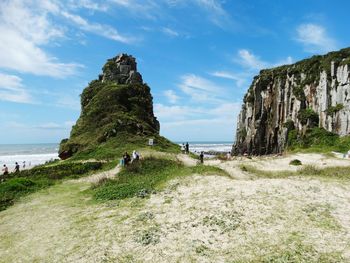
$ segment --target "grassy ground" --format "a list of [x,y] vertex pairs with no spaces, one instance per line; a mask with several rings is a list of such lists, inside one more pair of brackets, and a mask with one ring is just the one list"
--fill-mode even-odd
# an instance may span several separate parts
[[148,139],[143,136],[133,135],[131,136],[127,134],[121,134],[116,137],[110,139],[106,142],[100,144],[96,146],[91,146],[91,148],[79,152],[72,157],[71,160],[85,160],[89,159],[106,160],[113,160],[120,159],[126,151],[130,154],[133,150],[137,150],[138,152],[151,151],[157,152],[180,153],[180,146],[171,142],[165,138],[160,136],[152,136],[155,140],[154,146],[148,146]]
[[[267,178],[261,176],[250,179],[234,180],[216,168],[201,166],[187,167],[172,158],[161,159],[147,158],[141,165],[122,170],[115,180],[99,183],[91,190],[91,184],[80,180],[67,180],[22,198],[20,202],[0,213],[0,262],[289,262],[350,262],[350,213],[348,207],[350,196],[350,181],[343,171],[337,174],[340,178],[333,176],[327,180],[318,180],[329,175],[332,170],[320,170],[324,177],[296,176]],[[135,190],[133,195],[124,196],[120,186],[125,184]],[[107,191],[103,198],[96,200],[93,195],[99,191],[103,191],[110,187],[111,192]],[[153,192],[146,197],[138,195],[139,191],[148,187]],[[304,170],[305,175],[312,172]]]
[[98,162],[91,162],[87,163],[66,163],[37,166],[30,170],[25,170],[18,173],[13,173],[6,177],[3,182],[0,183],[0,211],[5,209],[9,206],[14,204],[21,197],[48,187],[64,179],[69,179],[78,178],[92,172],[102,168],[102,163]]
[[209,166],[202,166],[186,167],[181,162],[168,159],[162,159],[151,157],[149,157],[141,161],[136,162],[128,166],[119,173],[116,179],[104,180],[99,184],[94,186],[94,195],[97,200],[105,200],[122,199],[130,197],[139,196],[143,197],[162,188],[168,181],[177,177],[182,177],[197,173],[202,174],[206,173],[227,175],[224,171],[218,168]]
[[290,171],[279,171],[273,172],[260,170],[250,165],[243,165],[240,167],[242,171],[250,173],[257,177],[266,178],[285,178],[294,176],[305,177],[310,177],[321,178],[331,180],[335,179],[336,180],[350,180],[350,167],[343,166],[341,167],[328,167],[323,169],[317,168],[311,165],[307,165],[302,167],[297,171],[294,172]]

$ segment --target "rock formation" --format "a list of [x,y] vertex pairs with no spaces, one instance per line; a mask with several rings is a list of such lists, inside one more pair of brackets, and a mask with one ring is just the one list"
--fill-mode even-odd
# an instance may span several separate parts
[[289,133],[293,130],[299,135],[304,133],[308,128],[319,127],[342,136],[350,133],[350,47],[336,52],[332,52],[322,56],[314,56],[291,65],[287,65],[261,71],[254,79],[244,98],[244,103],[238,117],[236,139],[232,152],[236,154],[246,153],[256,155],[279,153],[285,149]]
[[103,71],[98,80],[93,80],[83,92],[81,95],[81,115],[72,129],[69,139],[62,140],[59,151],[59,155],[63,160],[81,151],[91,150],[104,143],[115,138],[122,140],[120,136],[123,134],[125,138],[132,138],[134,135],[147,137],[153,135],[159,136],[159,123],[153,112],[153,99],[148,85],[143,83],[141,74],[137,72],[137,65],[134,57],[122,54],[114,58],[108,60],[104,66]]

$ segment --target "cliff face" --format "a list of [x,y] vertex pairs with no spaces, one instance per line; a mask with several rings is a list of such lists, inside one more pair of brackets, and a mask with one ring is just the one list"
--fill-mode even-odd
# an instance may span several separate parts
[[141,74],[137,72],[137,65],[134,57],[122,54],[114,58],[109,59],[103,68],[103,73],[99,75],[99,79],[91,81],[81,95],[81,115],[73,127],[69,138],[62,141],[60,145],[59,155],[63,160],[78,152],[86,150],[90,150],[112,139],[122,135],[127,138],[131,138],[136,135],[140,137],[159,134],[159,123],[153,112],[153,99],[148,86],[143,83]]
[[245,97],[238,119],[235,145],[232,150],[234,154],[241,154],[245,153],[258,155],[282,152],[285,148],[289,132],[293,130],[299,135],[304,133],[308,128],[319,127],[342,136],[350,133],[350,48],[320,56],[316,56],[294,64],[261,71],[259,75],[255,77]]

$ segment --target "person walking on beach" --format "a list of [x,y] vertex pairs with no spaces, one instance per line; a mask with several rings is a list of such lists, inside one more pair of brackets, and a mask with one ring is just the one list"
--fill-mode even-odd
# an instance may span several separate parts
[[20,171],[20,167],[18,163],[16,161],[15,165],[15,169],[14,172],[17,173],[21,172]]
[[184,142],[181,146],[181,151],[184,155],[185,151],[185,146]]
[[201,152],[199,158],[200,156],[200,163],[203,164],[204,160],[204,152],[203,151]]
[[187,141],[185,148],[186,154],[190,153],[189,152],[189,144]]
[[4,177],[6,175],[8,175],[9,171],[8,173],[8,168],[4,163],[3,168],[2,170],[3,172]]
[[23,161],[23,167],[22,165],[23,169],[25,169],[26,165],[26,163],[27,162]]

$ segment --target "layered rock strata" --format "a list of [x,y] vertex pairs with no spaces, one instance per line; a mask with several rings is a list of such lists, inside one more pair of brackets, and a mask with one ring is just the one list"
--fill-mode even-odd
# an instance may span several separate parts
[[283,152],[286,146],[289,131],[293,129],[300,134],[313,127],[319,127],[342,136],[350,133],[350,48],[320,56],[316,56],[296,63],[262,71],[254,79],[244,98],[244,102],[237,122],[236,141],[232,150],[234,154],[248,154],[259,155]]

